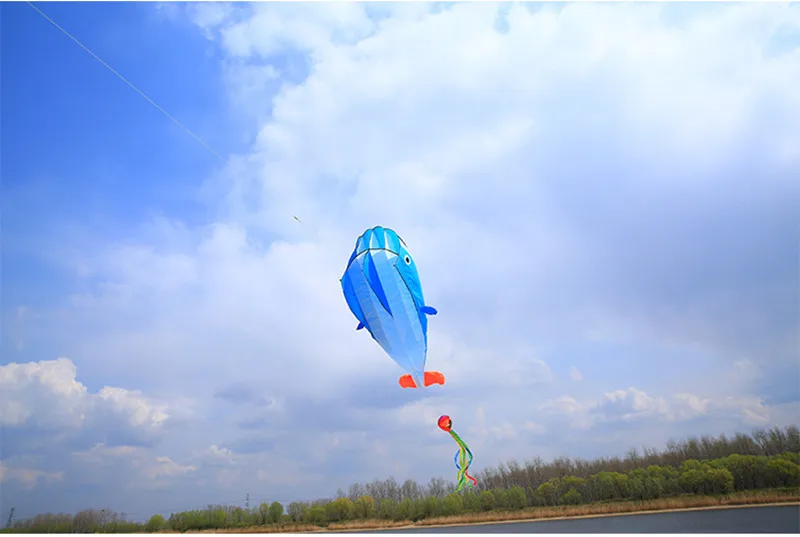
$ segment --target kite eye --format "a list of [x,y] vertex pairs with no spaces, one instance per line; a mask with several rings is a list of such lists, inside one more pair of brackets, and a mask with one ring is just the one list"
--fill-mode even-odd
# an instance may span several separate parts
[[411,260],[409,256],[407,254],[404,258],[405,263],[409,265],[410,265]]

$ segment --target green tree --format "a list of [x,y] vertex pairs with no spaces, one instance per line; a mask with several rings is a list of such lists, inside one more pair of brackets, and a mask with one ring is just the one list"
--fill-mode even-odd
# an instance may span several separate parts
[[269,504],[266,502],[262,502],[259,506],[258,510],[259,520],[259,525],[266,525],[269,521]]
[[231,517],[232,525],[237,527],[241,527],[246,525],[247,513],[243,508],[239,507],[235,507],[232,513],[231,512]]
[[674,494],[679,492],[678,480],[679,472],[677,469],[667,466],[650,465],[646,470],[646,475],[648,479],[655,480],[658,484],[658,488],[653,484],[646,485],[647,490],[660,490],[659,495]]
[[734,488],[737,490],[747,490],[760,488],[764,488],[764,479],[767,473],[765,465],[766,463],[766,458],[752,455],[733,454],[722,459],[715,460],[713,464],[715,467],[728,469],[734,478]]
[[681,473],[693,470],[702,470],[702,465],[699,460],[693,459],[688,459],[682,464],[681,469]]
[[521,509],[525,508],[527,504],[527,500],[526,496],[525,491],[522,487],[518,485],[513,485],[508,491],[508,504],[507,506],[513,509]]
[[614,483],[615,491],[615,498],[626,498],[630,497],[630,479],[627,475],[616,472],[611,472],[610,474],[611,478]]
[[303,511],[304,522],[320,526],[324,526],[326,522],[326,509],[322,506],[311,506]]
[[617,496],[617,492],[614,479],[610,472],[601,472],[594,475],[589,479],[595,495],[598,500],[611,500]]
[[794,463],[800,465],[800,452],[794,452],[788,451],[790,452],[785,452],[778,455],[778,459],[784,459]]
[[164,517],[160,514],[155,514],[150,518],[146,524],[145,528],[147,532],[156,532],[161,531],[167,528],[167,522]]
[[557,486],[553,483],[553,479],[549,481],[541,484],[537,489],[537,493],[544,501],[544,505],[555,505],[557,502],[557,496],[558,490]]
[[509,505],[509,499],[508,490],[501,488],[492,490],[493,500],[493,509],[506,509]]
[[480,492],[479,496],[480,500],[480,506],[481,510],[485,511],[489,511],[493,508],[494,504],[494,494],[490,490],[485,490]]
[[288,507],[288,513],[290,516],[292,521],[297,522],[303,521],[303,517],[304,513],[308,506],[302,502],[291,502]]
[[375,517],[376,513],[376,507],[374,499],[370,496],[362,495],[354,503],[354,517],[362,519],[367,519]]
[[800,486],[800,465],[780,456],[771,459],[767,462],[766,467],[769,484],[773,487],[796,487]]
[[270,504],[268,508],[267,519],[271,524],[277,524],[280,520],[284,512],[284,508],[282,504],[276,501],[275,501]]
[[721,494],[728,494],[734,491],[734,478],[731,472],[724,468],[715,469],[710,467],[706,472],[706,476],[705,478],[708,483],[704,493]]
[[645,493],[644,478],[639,474],[633,472],[629,475],[628,488],[629,492],[629,496],[631,499],[640,500],[644,499]]
[[98,511],[91,509],[88,509],[77,512],[73,518],[72,524],[74,533],[94,533],[98,531],[100,527],[100,514]]
[[703,474],[702,470],[696,469],[682,469],[679,479],[679,483],[683,492],[691,494],[697,494],[702,488],[702,480]]
[[471,490],[463,492],[463,506],[465,511],[472,513],[481,511],[482,507],[481,497],[479,492]]
[[408,497],[404,498],[398,503],[393,517],[395,521],[410,520],[413,516],[413,507],[412,500]]
[[168,525],[170,530],[181,532],[185,531],[186,527],[183,513],[172,513],[168,520]]
[[451,493],[444,498],[442,506],[442,514],[445,516],[449,516],[461,514],[464,509],[464,500],[462,496],[455,493]]
[[442,508],[442,502],[435,496],[430,495],[425,497],[424,497],[415,502],[416,503],[414,515],[414,520],[428,518],[440,515]]
[[559,480],[558,487],[559,491],[562,495],[570,489],[574,489],[579,492],[583,492],[586,486],[586,481],[584,478],[578,477],[572,475],[568,475],[563,477]]
[[387,498],[379,500],[377,510],[378,517],[382,519],[389,520],[394,519],[397,508],[397,502],[390,498]]
[[567,505],[576,505],[582,503],[583,500],[581,494],[574,488],[570,488],[561,498],[560,503]]
[[327,504],[325,508],[326,517],[329,522],[338,522],[343,521],[349,518],[353,509],[353,504],[347,497],[340,497]]
[[654,477],[646,477],[643,483],[643,494],[642,499],[647,500],[656,499],[664,495],[664,485],[662,484],[665,480]]
[[686,461],[690,463],[682,465],[679,479],[679,483],[684,492],[694,494],[721,494],[733,492],[735,481],[733,474],[726,468],[716,468],[707,463],[701,464],[696,461]]

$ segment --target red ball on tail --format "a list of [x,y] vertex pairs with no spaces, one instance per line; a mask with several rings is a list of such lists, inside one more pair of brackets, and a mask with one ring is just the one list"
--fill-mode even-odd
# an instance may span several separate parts
[[438,424],[439,428],[446,432],[450,432],[452,427],[452,421],[450,417],[446,415],[442,415],[438,420]]

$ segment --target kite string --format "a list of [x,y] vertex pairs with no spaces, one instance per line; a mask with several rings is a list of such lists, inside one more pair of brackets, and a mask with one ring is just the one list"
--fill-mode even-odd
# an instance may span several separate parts
[[43,17],[60,31],[84,50],[126,84],[139,94],[157,109],[170,119],[221,161],[225,162],[225,159],[198,136],[169,113],[141,90],[119,73],[81,42],[58,24],[51,18],[37,7],[30,1],[25,2],[39,13]]

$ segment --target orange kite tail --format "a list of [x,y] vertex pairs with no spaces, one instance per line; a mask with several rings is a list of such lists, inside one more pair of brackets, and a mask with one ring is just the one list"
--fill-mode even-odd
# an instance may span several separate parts
[[[435,371],[426,371],[424,374],[424,382],[425,388],[434,384],[443,385],[445,384],[445,378],[442,373]],[[399,382],[400,386],[404,388],[416,388],[418,387],[410,374],[406,374],[400,377]]]

